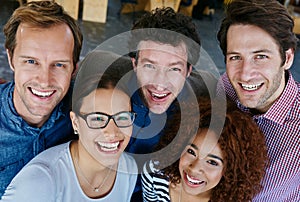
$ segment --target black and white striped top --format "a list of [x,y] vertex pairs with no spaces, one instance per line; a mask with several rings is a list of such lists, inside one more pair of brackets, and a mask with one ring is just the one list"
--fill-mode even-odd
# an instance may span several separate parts
[[145,164],[143,168],[142,179],[143,198],[144,202],[153,201],[166,202],[170,202],[169,187],[170,182],[169,181],[167,176],[165,176],[163,172],[154,168],[154,166],[156,162],[151,161],[146,163]]

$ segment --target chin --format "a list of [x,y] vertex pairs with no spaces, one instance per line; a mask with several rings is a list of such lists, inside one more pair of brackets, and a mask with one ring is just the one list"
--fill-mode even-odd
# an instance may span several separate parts
[[163,107],[157,108],[159,107],[153,107],[148,109],[150,110],[150,111],[155,114],[162,114],[166,112],[167,108]]

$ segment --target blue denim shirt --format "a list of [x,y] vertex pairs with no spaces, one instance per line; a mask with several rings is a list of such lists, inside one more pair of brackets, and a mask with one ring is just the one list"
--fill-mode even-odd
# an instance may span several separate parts
[[71,92],[69,92],[62,102],[54,109],[51,115],[41,128],[32,127],[18,115],[13,103],[13,97],[14,83],[13,81],[0,85],[0,97],[1,101],[0,110],[0,181],[0,197],[2,196],[9,183],[22,167],[38,154],[44,150],[55,145],[62,143],[74,138],[72,127],[69,115]]

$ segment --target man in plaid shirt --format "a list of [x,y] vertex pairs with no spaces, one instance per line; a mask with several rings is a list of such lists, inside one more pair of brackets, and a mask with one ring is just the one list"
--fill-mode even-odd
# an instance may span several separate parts
[[289,15],[287,11],[281,4],[274,0],[235,0],[226,7],[226,15],[221,25],[218,35],[218,39],[226,61],[226,73],[219,79],[218,89],[225,88],[226,95],[231,99],[235,101],[242,110],[252,115],[254,120],[259,126],[265,135],[269,158],[269,166],[266,171],[266,174],[262,182],[263,188],[253,201],[295,201],[300,202],[300,84],[294,80],[289,70],[292,65],[297,44],[297,39],[292,30],[294,25],[293,20]]

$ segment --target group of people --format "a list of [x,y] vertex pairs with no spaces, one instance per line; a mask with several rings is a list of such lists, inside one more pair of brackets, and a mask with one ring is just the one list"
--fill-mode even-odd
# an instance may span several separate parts
[[14,73],[14,79],[0,86],[1,96],[0,115],[0,191],[1,201],[175,201],[300,201],[300,84],[294,80],[289,70],[293,62],[298,39],[293,32],[294,21],[283,6],[275,0],[234,0],[225,8],[225,15],[217,35],[226,62],[226,72],[218,79],[208,71],[194,68],[199,60],[201,44],[197,29],[191,18],[175,12],[170,8],[158,8],[144,15],[133,24],[128,41],[128,54],[121,55],[99,48],[88,53],[83,60],[79,61],[83,38],[80,28],[74,19],[69,16],[60,5],[52,1],[34,1],[16,9],[4,28],[6,50],[10,66]]

